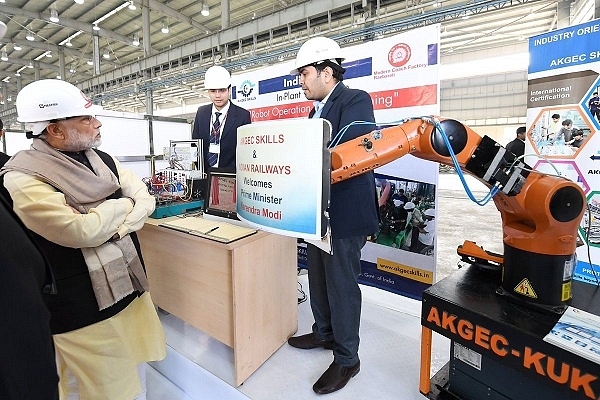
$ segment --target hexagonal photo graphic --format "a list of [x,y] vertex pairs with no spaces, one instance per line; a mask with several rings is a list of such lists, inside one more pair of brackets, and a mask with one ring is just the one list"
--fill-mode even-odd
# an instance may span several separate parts
[[600,127],[600,95],[599,97],[600,89],[600,80],[597,80],[582,100],[580,104],[587,114],[592,122],[596,127]]
[[542,109],[533,124],[530,128],[527,137],[533,148],[536,154],[548,157],[570,158],[575,156],[582,147],[586,144],[588,140],[596,131],[595,125],[590,120],[587,114],[581,110],[579,106],[568,106],[559,108],[550,108]]
[[584,240],[594,247],[600,247],[600,192],[594,191],[589,194],[587,199],[588,203],[588,208],[585,212],[580,225],[580,231]]
[[559,160],[553,161],[540,160],[534,165],[533,169],[541,173],[563,177],[568,179],[578,184],[582,189],[587,194],[591,189],[589,184],[585,179],[579,168],[574,161],[563,161]]

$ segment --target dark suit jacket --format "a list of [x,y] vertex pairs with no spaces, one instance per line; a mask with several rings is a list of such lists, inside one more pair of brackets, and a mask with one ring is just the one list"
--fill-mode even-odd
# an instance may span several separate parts
[[11,157],[2,152],[0,152],[0,169],[10,158]]
[[[378,229],[379,218],[374,175],[373,171],[363,174],[332,185],[329,212],[332,235],[335,239],[374,234]],[[332,126],[332,138],[336,136],[339,130],[354,121],[375,121],[371,97],[367,92],[355,89],[350,89],[340,82],[332,92],[321,113],[321,118],[328,120]],[[376,125],[354,125],[347,129],[340,143],[359,137],[373,130]],[[310,118],[314,113],[314,108],[309,115]]]
[[[230,102],[230,104],[225,123],[221,130],[220,149],[219,160],[217,166],[223,168],[235,169],[236,163],[237,128],[244,125],[251,123],[250,112]],[[208,173],[209,167],[207,160],[211,131],[211,123],[212,103],[198,108],[194,122],[192,134],[192,139],[203,139],[204,171]]]
[[[522,156],[524,155],[525,147],[525,142],[519,139],[520,138],[516,138],[509,142],[506,146],[506,150],[511,152],[515,155],[518,156]],[[567,140],[566,137],[565,140]]]
[[48,284],[50,274],[43,256],[28,236],[20,221],[4,197],[0,193],[0,270],[0,350],[2,362],[0,362],[0,399],[6,400],[21,399],[38,399],[43,400],[58,399],[58,382],[53,345],[50,327],[50,314],[44,303],[42,293]]

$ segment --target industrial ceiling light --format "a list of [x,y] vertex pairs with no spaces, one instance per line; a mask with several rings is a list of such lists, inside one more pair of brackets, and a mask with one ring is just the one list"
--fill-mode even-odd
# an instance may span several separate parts
[[92,66],[94,64],[92,59],[88,59],[87,62],[88,65]]
[[75,3],[80,4],[84,4],[84,0],[74,0]]
[[15,51],[19,51],[22,50],[22,47],[19,45],[15,43],[14,45],[13,43],[13,48]]
[[129,1],[128,9],[129,8],[131,10],[136,10],[136,7],[133,1]]
[[163,20],[162,25],[161,32],[165,34],[169,33],[169,29],[168,24],[164,21]]
[[53,56],[51,52],[52,51],[48,51],[46,54],[47,59],[48,58],[52,58]]
[[72,44],[69,38],[65,44],[67,47],[72,47]]
[[95,24],[94,22],[93,27],[92,29],[96,31],[99,31],[100,29],[100,28],[96,22]]
[[110,58],[110,54],[108,50],[106,50],[103,55],[104,60],[105,59],[109,59]]
[[18,70],[15,74],[15,76],[18,76],[16,77],[21,76],[20,72]]
[[26,35],[26,39],[29,41],[33,41],[35,40],[35,36],[34,35],[31,31],[28,30]]
[[56,23],[59,22],[58,12],[57,12],[56,8],[52,7],[50,10],[50,16],[49,20],[52,22]]
[[2,51],[0,58],[0,60],[4,61],[8,61],[7,51],[6,53],[5,49],[4,51]]
[[30,69],[34,68],[33,63],[30,61],[26,67],[28,68],[32,68]]
[[205,2],[203,2],[201,13],[201,15],[205,16],[209,16],[210,13],[208,4]]
[[137,47],[138,45],[139,47],[140,43],[139,38],[137,34],[133,34],[133,39],[132,44]]

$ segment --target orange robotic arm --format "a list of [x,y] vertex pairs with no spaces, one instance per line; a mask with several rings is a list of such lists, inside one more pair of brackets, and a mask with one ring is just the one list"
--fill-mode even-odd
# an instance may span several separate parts
[[448,165],[454,165],[447,144],[451,147],[459,168],[499,192],[492,198],[502,217],[504,250],[502,288],[505,293],[519,300],[552,308],[560,308],[571,298],[570,287],[574,263],[578,228],[585,209],[585,196],[581,188],[570,180],[533,171],[521,161],[513,162],[515,156],[489,137],[483,137],[456,120],[433,117],[425,117],[408,121],[397,126],[373,131],[354,140],[343,143],[331,149],[332,170],[330,182],[335,183],[386,164],[407,154]]

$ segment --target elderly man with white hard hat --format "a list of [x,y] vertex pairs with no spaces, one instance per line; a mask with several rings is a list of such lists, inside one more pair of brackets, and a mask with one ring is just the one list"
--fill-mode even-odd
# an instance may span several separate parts
[[[25,123],[33,142],[30,149],[16,153],[0,171],[0,180],[9,192],[15,211],[48,261],[55,279],[56,293],[45,297],[50,313],[50,322],[56,353],[56,362],[60,378],[59,391],[60,398],[122,400],[145,399],[145,362],[165,358],[166,348],[164,333],[149,293],[138,240],[135,234],[154,210],[156,200],[148,194],[145,184],[110,155],[95,148],[101,145],[100,122],[94,115],[99,109],[75,85],[59,80],[38,80],[24,87],[17,96],[16,105],[19,122]],[[114,135],[128,135],[124,132],[110,132]]]
[[[288,344],[299,349],[325,348],[333,350],[333,361],[329,367],[313,385],[313,390],[319,394],[327,394],[342,389],[360,370],[360,362],[358,353],[361,306],[361,292],[357,279],[361,272],[360,255],[368,236],[377,232],[379,223],[374,174],[370,171],[331,186],[329,213],[333,254],[327,253],[309,243],[307,249],[310,302],[315,322],[310,333],[289,338]],[[343,52],[334,40],[324,37],[315,37],[305,42],[298,51],[293,74],[299,74],[299,82],[307,99],[315,101],[308,118],[323,118],[330,122],[333,136],[340,143],[353,139],[371,131],[374,127],[374,113],[371,98],[365,91],[347,88],[342,82],[345,71],[341,64],[344,58]]]
[[204,165],[204,171],[208,172],[210,168],[217,168],[236,169],[237,128],[252,123],[249,111],[232,103],[230,99],[232,90],[230,73],[222,66],[212,66],[205,72],[204,86],[210,96],[211,104],[200,106],[197,110],[192,133],[192,139],[202,139],[203,143]]

